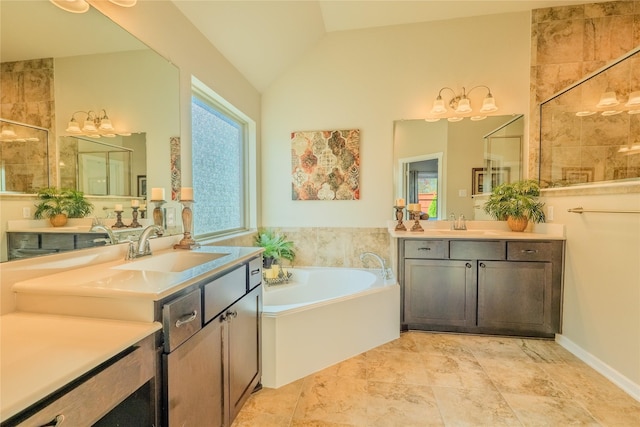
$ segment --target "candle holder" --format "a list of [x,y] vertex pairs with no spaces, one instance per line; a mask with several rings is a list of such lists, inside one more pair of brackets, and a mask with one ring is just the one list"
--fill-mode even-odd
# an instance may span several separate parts
[[129,224],[129,228],[139,228],[143,226],[137,221],[138,215],[138,211],[139,207],[132,207],[132,217],[133,219],[130,225]]
[[183,207],[182,214],[182,218],[184,233],[183,237],[178,244],[174,245],[174,249],[193,249],[201,246],[191,237],[192,224],[193,216],[191,207],[194,202],[193,200],[181,200]]
[[424,231],[420,224],[420,217],[421,211],[410,211],[411,215],[415,222],[414,223],[410,230],[414,232]]
[[145,219],[146,217],[146,208],[143,208],[142,205],[139,209],[140,217],[141,219]]
[[121,210],[117,210],[115,211],[116,215],[116,221],[114,225],[112,225],[112,228],[124,228],[128,227],[122,222],[122,215],[123,211]]
[[394,206],[395,210],[396,210],[395,215],[396,219],[398,222],[395,228],[395,231],[406,231],[406,228],[403,223],[404,213],[404,206]]
[[155,204],[155,207],[152,214],[153,216],[154,225],[156,225],[164,228],[164,222],[162,206],[167,202],[164,200],[151,200],[150,202]]

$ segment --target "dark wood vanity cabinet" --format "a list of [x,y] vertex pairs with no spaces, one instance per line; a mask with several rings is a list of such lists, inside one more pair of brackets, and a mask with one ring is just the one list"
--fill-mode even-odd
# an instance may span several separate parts
[[564,250],[564,240],[541,241],[519,240],[403,239],[399,239],[399,277],[402,289],[402,328],[408,329],[551,337],[561,329],[562,278]]
[[258,257],[205,281],[195,289],[163,305],[164,341],[163,368],[164,378],[163,403],[166,420],[165,425],[169,427],[187,425],[230,426],[251,393],[260,383],[261,371],[262,257]]

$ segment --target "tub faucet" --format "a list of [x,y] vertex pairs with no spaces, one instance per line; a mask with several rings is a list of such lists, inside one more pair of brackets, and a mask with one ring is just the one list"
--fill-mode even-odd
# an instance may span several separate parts
[[94,224],[90,229],[91,232],[97,231],[101,231],[105,232],[108,236],[109,244],[113,245],[117,243],[117,239],[112,230],[105,226],[101,224]]
[[126,258],[128,260],[145,256],[152,255],[150,247],[149,239],[151,238],[152,233],[154,233],[158,236],[160,236],[164,233],[164,229],[157,225],[150,225],[144,229],[139,238],[137,244],[137,249],[133,241],[129,243],[129,249]]
[[371,252],[365,252],[360,255],[360,259],[364,264],[367,257],[372,257],[377,260],[380,265],[381,269],[381,275],[384,280],[392,279],[393,274],[390,268],[387,268],[385,261],[382,257],[375,253]]

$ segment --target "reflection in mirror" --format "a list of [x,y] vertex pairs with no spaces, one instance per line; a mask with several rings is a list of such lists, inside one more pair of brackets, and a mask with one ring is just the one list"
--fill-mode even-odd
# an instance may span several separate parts
[[0,119],[1,130],[0,137],[0,191],[7,193],[32,193],[43,187],[47,187],[49,182],[48,153],[48,141],[49,133],[47,129],[8,120]]
[[96,140],[86,137],[64,136],[59,139],[59,166],[61,186],[65,188],[74,188],[91,195],[131,196],[140,197],[145,194],[138,194],[138,182],[137,177],[146,176],[146,134],[140,133],[127,136],[117,136],[109,139],[108,143],[103,140]]
[[640,53],[637,49],[606,68],[596,73],[541,104],[540,161],[540,177],[541,187],[563,187],[611,181],[631,181],[640,179]]
[[514,181],[522,178],[522,147],[524,131],[524,117],[520,115],[489,116],[483,121],[464,120],[457,122],[444,121],[430,122],[421,119],[395,121],[394,126],[394,166],[395,198],[402,197],[409,203],[420,203],[423,211],[429,214],[430,219],[445,219],[452,213],[472,219],[477,218],[472,195],[490,192],[493,185],[505,181]]

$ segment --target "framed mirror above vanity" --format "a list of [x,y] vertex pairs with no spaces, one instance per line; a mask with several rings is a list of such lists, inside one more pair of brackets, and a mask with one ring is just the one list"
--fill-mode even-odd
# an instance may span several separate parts
[[[94,8],[82,14],[74,14],[63,11],[48,1],[4,1],[0,2],[0,50],[2,101],[0,117],[15,129],[22,124],[48,131],[48,138],[37,151],[25,140],[22,148],[6,145],[3,137],[0,161],[2,168],[3,185],[0,189],[1,208],[2,261],[6,260],[7,221],[27,219],[25,206],[33,206],[35,199],[32,194],[45,186],[68,187],[83,191],[95,205],[94,215],[102,217],[118,203],[130,204],[124,198],[136,197],[145,204],[145,187],[161,187],[170,173],[170,141],[180,136],[179,83],[179,69]],[[93,117],[107,116],[115,131],[95,133],[72,130],[69,122],[77,121],[80,126],[93,113]],[[12,174],[29,168],[43,172],[17,177]]]
[[492,187],[500,183],[518,181],[523,175],[524,116],[520,114],[491,116],[477,122],[467,119],[455,123],[444,120],[429,122],[422,119],[395,121],[394,126],[394,189],[397,197],[405,198],[408,203],[420,203],[423,212],[428,212],[430,219],[447,219],[450,214],[463,215],[469,219],[478,219],[476,215],[479,209],[476,197],[491,192]]

